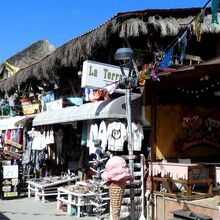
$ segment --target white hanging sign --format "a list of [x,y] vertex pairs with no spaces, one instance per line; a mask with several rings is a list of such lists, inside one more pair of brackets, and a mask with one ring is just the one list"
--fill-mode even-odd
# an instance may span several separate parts
[[14,178],[18,178],[18,165],[11,165],[7,166],[3,166],[3,179]]
[[[123,77],[123,75],[119,66],[116,66],[108,64],[100,63],[92,61],[86,60],[88,61],[84,61],[83,65],[82,78],[81,83],[81,87],[86,87],[94,89],[102,88],[115,82],[122,81]],[[128,76],[129,71],[128,68],[123,68],[126,76]]]

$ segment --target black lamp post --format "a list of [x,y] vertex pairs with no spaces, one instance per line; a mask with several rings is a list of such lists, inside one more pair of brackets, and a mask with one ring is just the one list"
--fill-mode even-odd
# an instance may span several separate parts
[[[132,131],[131,112],[131,90],[129,86],[126,86],[125,88],[126,110],[127,119],[128,135],[128,142],[129,162],[129,169],[132,177],[130,181],[130,192],[131,206],[130,215],[132,220],[136,219],[135,218],[135,213],[134,194],[134,166],[133,147],[133,138]],[[114,56],[115,60],[120,61],[120,65],[121,71],[124,77],[126,76],[121,62],[124,61],[124,62],[128,61],[129,65],[129,73],[127,77],[130,77],[132,68],[132,60],[134,53],[132,49],[130,48],[119,48],[116,52]]]

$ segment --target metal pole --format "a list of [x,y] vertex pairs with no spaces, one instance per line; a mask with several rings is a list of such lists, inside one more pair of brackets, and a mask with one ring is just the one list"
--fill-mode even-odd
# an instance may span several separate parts
[[134,166],[133,149],[133,139],[132,130],[131,113],[131,89],[127,88],[126,91],[126,95],[125,95],[127,120],[128,138],[128,143],[129,161],[129,169],[131,174],[130,187],[130,192],[131,208],[130,212],[131,220],[134,220],[135,218],[135,212],[134,195]]

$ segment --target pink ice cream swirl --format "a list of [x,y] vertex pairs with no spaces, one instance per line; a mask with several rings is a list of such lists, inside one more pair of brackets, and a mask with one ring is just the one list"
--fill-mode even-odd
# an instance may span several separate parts
[[124,182],[131,177],[126,161],[121,157],[117,156],[112,156],[107,162],[105,168],[105,170],[102,175],[102,179],[108,182],[108,183],[113,182]]

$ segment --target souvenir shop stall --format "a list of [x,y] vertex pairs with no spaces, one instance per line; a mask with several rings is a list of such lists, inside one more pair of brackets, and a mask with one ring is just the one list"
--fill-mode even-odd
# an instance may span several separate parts
[[[39,129],[47,129],[42,132],[50,133],[53,132],[54,136],[54,143],[47,149],[49,157],[56,158],[55,163],[56,171],[67,174],[73,174],[79,178],[73,186],[57,187],[58,209],[63,209],[63,206],[67,204],[67,209],[69,214],[77,213],[79,218],[79,209],[84,204],[93,204],[96,209],[97,213],[105,208],[106,203],[101,204],[97,204],[98,198],[97,192],[100,192],[102,197],[106,192],[99,191],[103,184],[98,184],[100,189],[94,191],[97,181],[101,181],[101,174],[105,168],[105,164],[109,157],[116,156],[124,157],[128,162],[127,135],[127,131],[125,102],[125,98],[123,95],[115,99],[98,101],[93,103],[89,102],[79,106],[73,106],[53,111],[46,111],[37,115],[33,121],[34,132]],[[141,153],[146,154],[146,148],[141,144],[144,137],[143,129],[140,118],[141,116],[141,108],[136,107],[141,105],[141,98],[140,94],[132,94],[131,101],[134,111],[132,111],[132,130],[134,137],[134,156],[137,161],[137,183],[140,188],[138,192],[139,196],[141,192],[140,168],[141,168],[139,157]],[[54,172],[51,168],[51,164],[46,166],[42,174],[51,174]],[[70,201],[61,193],[69,195]],[[129,197],[129,188],[125,193]],[[55,152],[50,157],[51,150]],[[129,198],[127,198],[127,204],[129,204]],[[77,210],[74,209],[75,206],[79,208]],[[82,198],[88,199],[81,201]],[[78,201],[76,204],[76,196]]]
[[0,170],[1,186],[0,185],[1,198],[4,199],[15,198],[19,196],[24,190],[25,176],[23,164],[23,153],[25,152],[26,148],[27,141],[26,134],[27,129],[31,122],[34,116],[16,116],[11,118],[3,119],[0,122],[0,133],[1,137],[0,142],[0,166],[1,166]]

